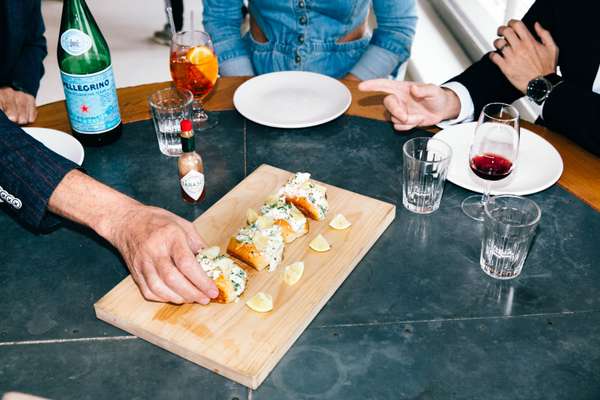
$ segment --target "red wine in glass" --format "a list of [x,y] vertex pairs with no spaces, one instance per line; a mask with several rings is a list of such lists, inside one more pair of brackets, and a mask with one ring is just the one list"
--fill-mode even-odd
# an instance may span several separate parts
[[470,164],[471,170],[479,177],[486,180],[495,181],[505,178],[511,173],[513,164],[510,160],[500,155],[492,153],[483,153],[472,158]]
[[484,206],[490,195],[492,182],[502,180],[511,174],[518,154],[519,142],[519,113],[513,106],[501,103],[491,103],[484,107],[479,118],[469,152],[469,166],[474,174],[485,182],[484,190],[482,196],[475,195],[467,197],[461,204],[462,211],[469,217],[475,220],[482,221],[484,217]]

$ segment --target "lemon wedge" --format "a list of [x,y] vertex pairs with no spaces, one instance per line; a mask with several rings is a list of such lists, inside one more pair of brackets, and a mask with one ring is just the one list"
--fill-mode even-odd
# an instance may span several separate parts
[[263,313],[271,311],[273,308],[273,301],[272,296],[266,293],[262,292],[258,292],[251,298],[246,302],[247,306],[254,311]]
[[285,267],[284,274],[284,282],[291,286],[298,282],[303,275],[304,267],[304,261],[299,261],[291,264]]
[[351,226],[351,222],[346,219],[344,215],[337,213],[334,218],[330,221],[329,226],[337,230],[343,230],[348,228]]
[[325,252],[329,251],[331,247],[330,246],[326,239],[320,234],[312,240],[309,244],[309,247],[314,250],[318,252]]
[[247,223],[250,224],[254,223],[258,218],[259,216],[256,210],[249,208],[246,213],[246,215]]
[[199,255],[203,255],[209,258],[209,259],[213,259],[219,256],[220,252],[220,247],[218,246],[213,246],[202,250]]
[[195,66],[198,71],[209,81],[214,84],[218,77],[218,64],[217,57],[211,48],[204,46],[191,47],[186,54],[187,61]]
[[205,46],[198,46],[190,48],[187,52],[186,55],[187,60],[194,64],[199,64],[207,61],[211,59],[215,56],[213,52],[209,47]]

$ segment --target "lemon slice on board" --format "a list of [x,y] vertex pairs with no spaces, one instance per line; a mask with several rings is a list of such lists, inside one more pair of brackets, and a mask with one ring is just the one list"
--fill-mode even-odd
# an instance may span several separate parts
[[266,293],[262,292],[258,292],[251,298],[246,302],[247,306],[254,311],[263,313],[271,311],[273,308],[273,303],[272,296]]
[[352,225],[351,222],[346,219],[344,215],[337,213],[334,218],[330,221],[329,226],[337,230],[343,230],[348,228]]
[[291,286],[298,282],[303,275],[304,267],[304,262],[299,261],[289,265],[285,267],[284,274],[284,282]]
[[325,238],[320,234],[312,240],[309,244],[309,247],[314,250],[318,252],[326,252],[330,250],[331,248],[329,244]]

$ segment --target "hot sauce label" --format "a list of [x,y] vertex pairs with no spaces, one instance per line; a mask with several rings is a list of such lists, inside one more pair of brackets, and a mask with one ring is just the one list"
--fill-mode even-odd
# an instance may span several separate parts
[[65,93],[67,109],[72,128],[78,133],[87,134],[99,134],[115,128],[121,122],[112,65],[102,71],[87,75],[73,75],[60,71]]
[[194,200],[198,200],[203,192],[204,188],[205,181],[204,174],[201,173],[195,170],[190,170],[186,175],[182,177],[180,181],[182,189],[188,196]]

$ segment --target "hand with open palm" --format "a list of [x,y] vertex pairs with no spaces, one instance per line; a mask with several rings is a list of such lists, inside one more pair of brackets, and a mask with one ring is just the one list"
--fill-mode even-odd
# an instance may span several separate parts
[[386,79],[377,79],[363,82],[359,86],[360,91],[377,91],[390,94],[384,98],[384,105],[391,115],[391,119],[396,130],[403,131],[409,130],[415,127],[429,126],[434,125],[444,120],[456,118],[460,111],[460,101],[458,97],[453,91],[431,84],[426,84],[404,81],[394,81]]

